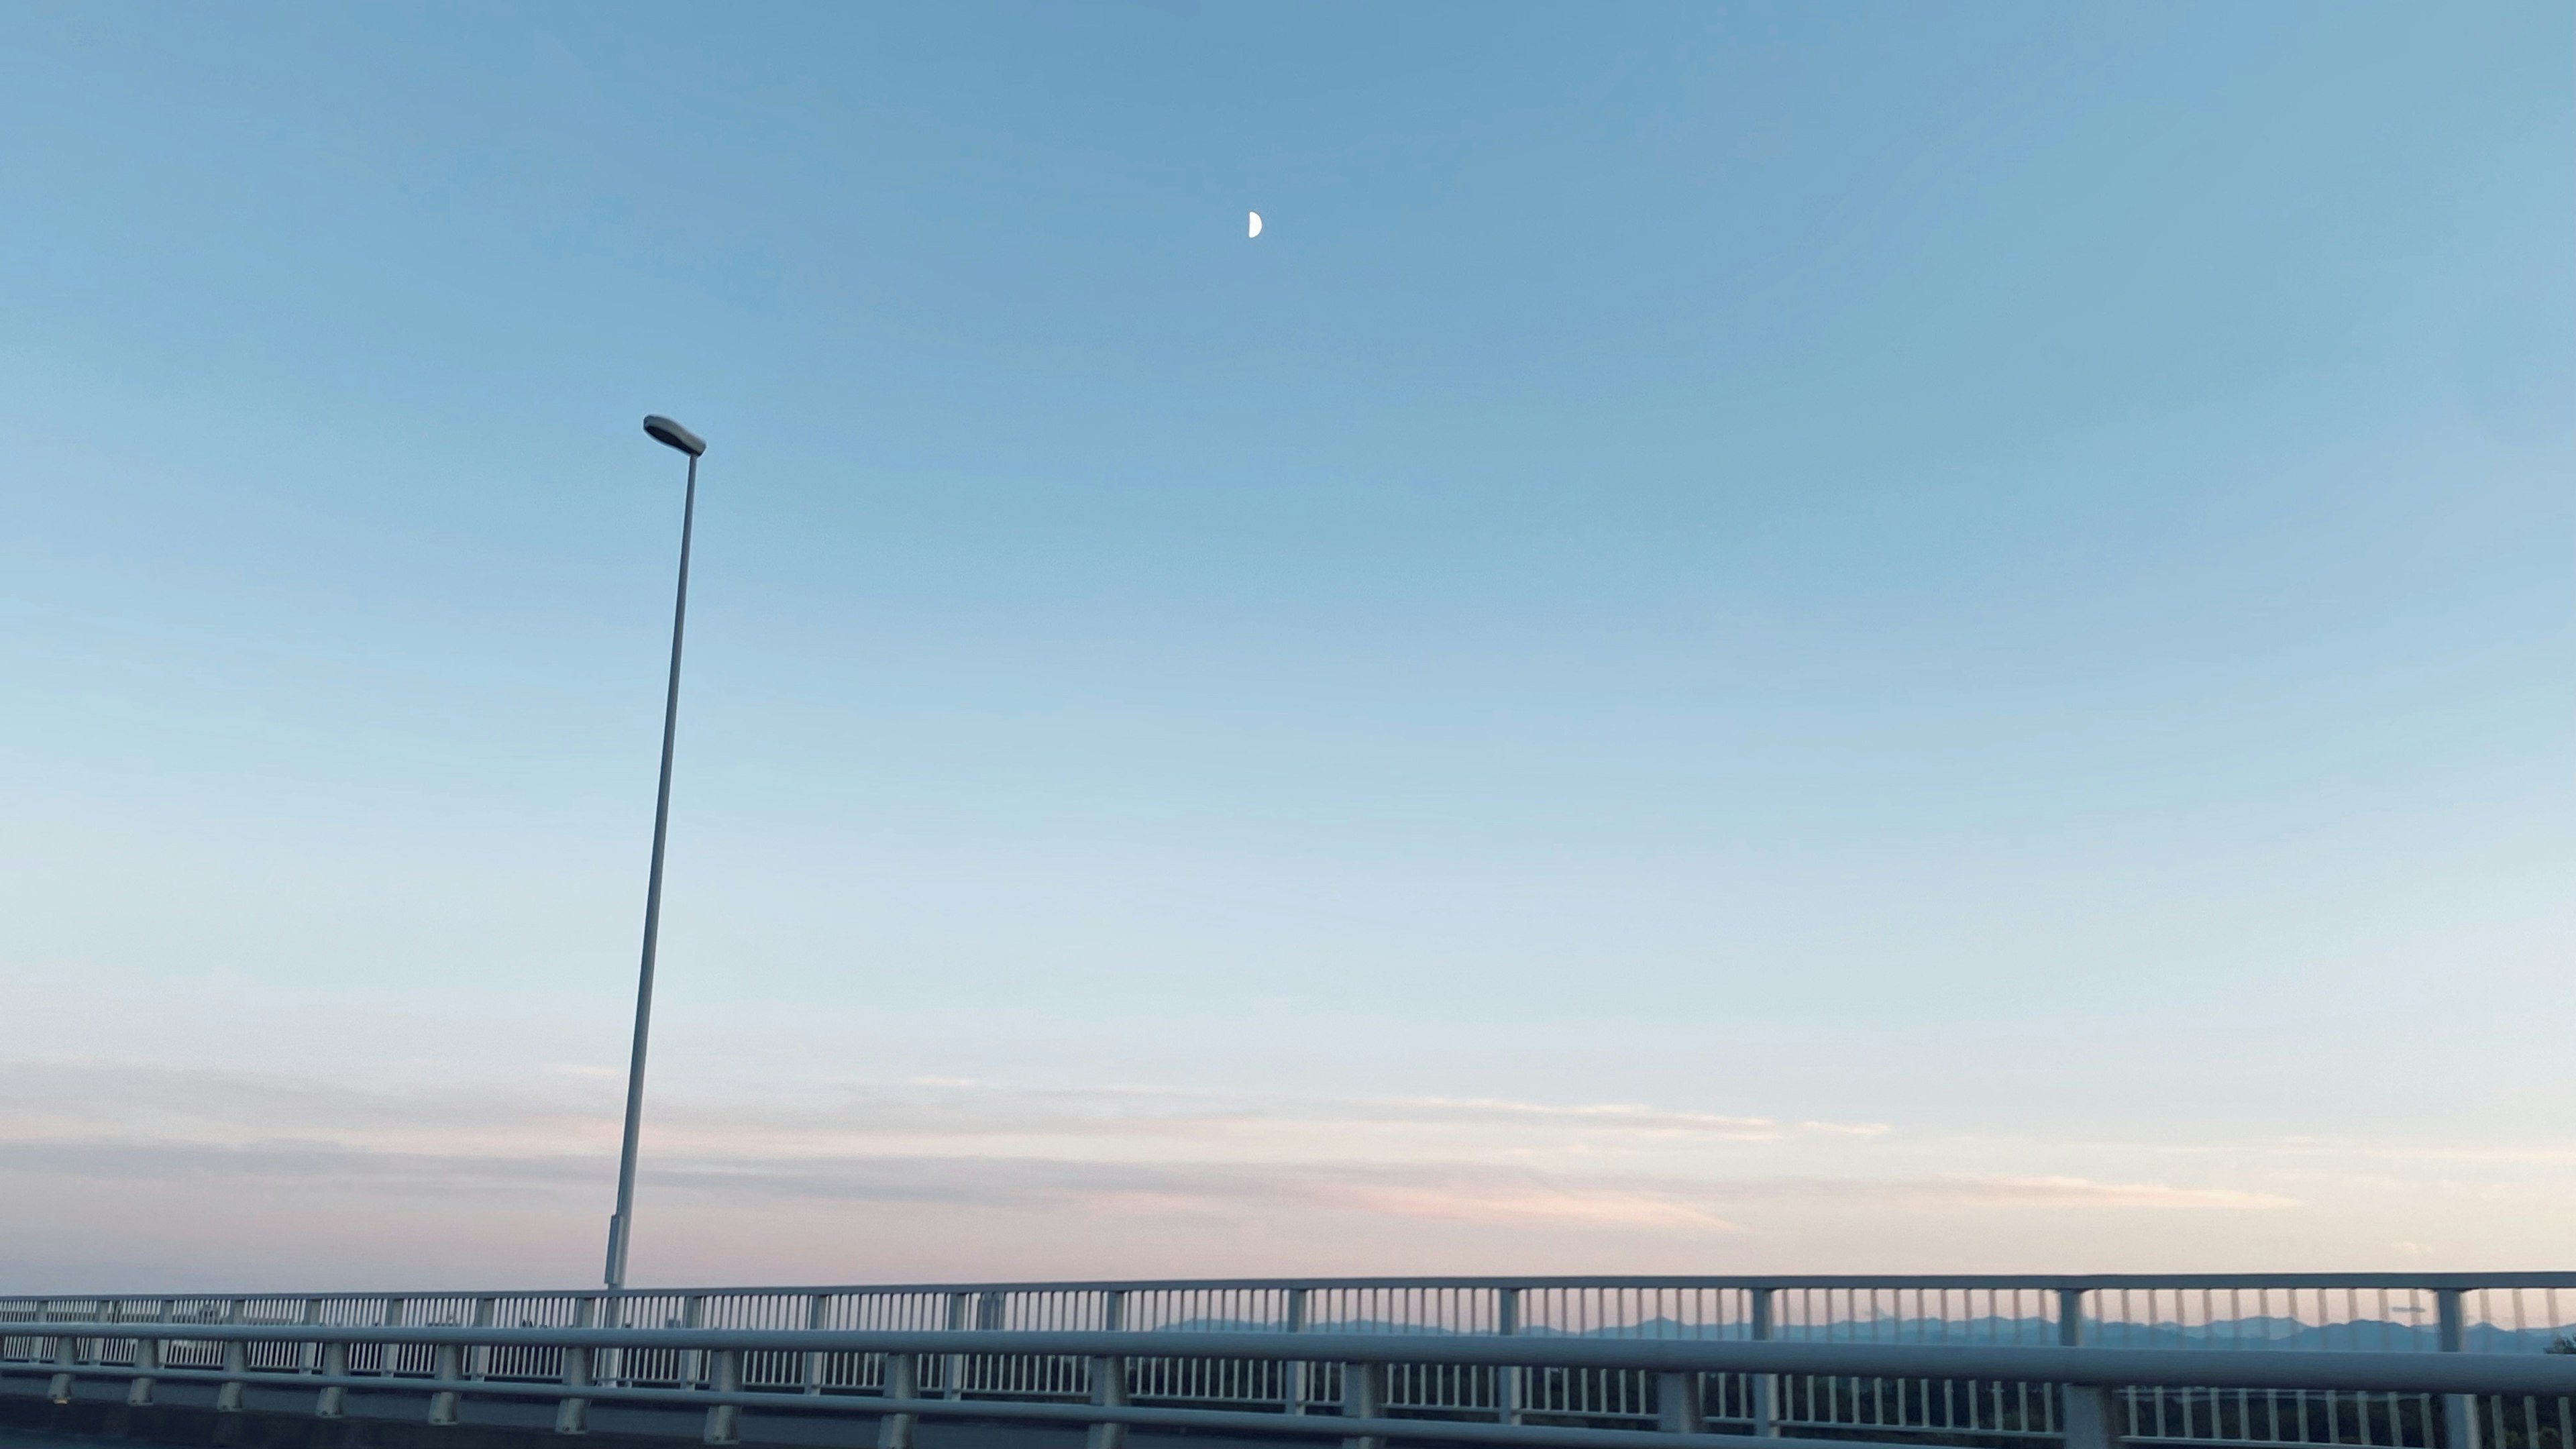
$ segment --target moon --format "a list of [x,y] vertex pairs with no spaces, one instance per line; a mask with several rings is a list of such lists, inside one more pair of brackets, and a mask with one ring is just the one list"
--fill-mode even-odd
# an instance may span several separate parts
[[1261,234],[1263,227],[1263,221],[1261,215],[1255,211],[1249,213],[1248,238],[1256,238]]

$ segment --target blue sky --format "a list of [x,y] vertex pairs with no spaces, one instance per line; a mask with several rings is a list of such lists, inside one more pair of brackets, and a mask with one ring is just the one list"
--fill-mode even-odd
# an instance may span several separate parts
[[679,475],[635,419],[668,411],[707,436],[638,1280],[1162,1271],[2532,1267],[2576,1226],[2568,874],[2576,848],[2570,465],[2576,462],[2576,23],[2562,5],[1685,6],[13,8],[0,13],[0,672],[0,984],[47,1025],[14,1035],[0,1146],[57,1286],[197,1286],[202,1260],[138,1249],[110,1204],[188,1201],[245,1281],[582,1281],[595,1270],[641,895]]

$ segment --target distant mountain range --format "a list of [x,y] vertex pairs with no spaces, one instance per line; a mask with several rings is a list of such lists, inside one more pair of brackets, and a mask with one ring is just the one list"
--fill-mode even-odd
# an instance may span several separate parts
[[[2091,1346],[2132,1348],[2433,1351],[2435,1344],[2433,1325],[2365,1319],[2320,1326],[2282,1317],[2250,1317],[2207,1325],[2087,1322],[2087,1341]],[[2051,1346],[2057,1343],[2057,1326],[2051,1319],[1989,1317],[1960,1320],[1884,1318],[1823,1326],[1781,1325],[1774,1328],[1774,1341],[2031,1346]],[[1695,1324],[1660,1318],[1625,1326],[1571,1331],[1533,1324],[1520,1330],[1527,1337],[1553,1337],[1748,1340],[1747,1326]],[[2515,1329],[2475,1323],[2464,1331],[2464,1351],[2484,1353],[2545,1353],[2554,1339],[2576,1337],[2576,1324]],[[1309,1324],[1307,1332],[1330,1333],[1456,1335],[1459,1330],[1380,1320],[1356,1319]],[[1279,1332],[1278,1322],[1204,1318],[1169,1324],[1173,1331]]]

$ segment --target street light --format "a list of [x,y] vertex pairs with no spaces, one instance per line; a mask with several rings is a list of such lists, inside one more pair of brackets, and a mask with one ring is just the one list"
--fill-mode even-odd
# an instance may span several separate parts
[[605,1275],[606,1288],[612,1293],[623,1291],[631,1233],[632,1205],[658,931],[687,590],[697,462],[707,446],[698,436],[670,418],[649,414],[642,424],[648,436],[689,456],[669,676],[648,887],[615,1213],[611,1221]]

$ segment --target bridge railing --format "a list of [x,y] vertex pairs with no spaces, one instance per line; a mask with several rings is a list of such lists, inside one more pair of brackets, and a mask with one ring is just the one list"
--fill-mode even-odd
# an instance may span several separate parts
[[[2059,1345],[2072,1335],[2097,1346],[2439,1350],[2446,1315],[2456,1315],[2467,1351],[2541,1351],[2552,1337],[2576,1330],[2576,1272],[2469,1275],[2363,1275],[1523,1278],[1166,1280],[634,1290],[615,1300],[624,1323],[749,1328],[1076,1330],[1090,1329],[1416,1332]],[[514,1325],[567,1327],[599,1319],[604,1296],[594,1290],[473,1292],[0,1297],[0,1322],[44,1313],[214,1321],[239,1310],[286,1322],[431,1324],[468,1321],[481,1304]]]
[[[2015,1348],[2087,1346],[2167,1352],[2542,1354],[2554,1341],[2576,1349],[2576,1273],[2473,1275],[2241,1275],[2218,1277],[1356,1279],[1035,1283],[628,1291],[109,1297],[0,1299],[0,1326],[70,1321],[326,1328],[659,1329],[668,1331],[1402,1335],[1409,1342],[1476,1337],[1555,1341]],[[2203,1386],[2124,1387],[2116,1404],[2122,1437],[2168,1444],[2380,1445],[2401,1449],[2465,1442],[2467,1414],[2483,1419],[2491,1445],[2575,1449],[2564,1402],[2444,1401],[2396,1390],[2319,1392],[2286,1386],[2219,1394]],[[1938,1381],[1712,1372],[1700,1387],[1703,1417],[1754,1434],[1941,1436],[2001,1446],[2064,1435],[2058,1399],[2030,1381],[1983,1375]],[[1646,1423],[1660,1414],[1654,1380],[1635,1367],[1450,1362],[1418,1355],[1385,1371],[1377,1391],[1388,1411],[1522,1422]],[[1193,1354],[1133,1360],[1121,1391],[1140,1401],[1209,1410],[1314,1412],[1342,1403],[1346,1390],[1334,1361]],[[1092,1393],[1089,1363],[1044,1355],[947,1352],[921,1359],[915,1389],[951,1399],[1042,1401]],[[844,1396],[888,1393],[884,1354],[752,1348],[733,1367],[743,1390]],[[435,1348],[423,1342],[357,1339],[344,1349],[351,1372],[405,1376],[434,1372]],[[666,1344],[622,1358],[620,1379],[634,1385],[704,1384],[704,1356]],[[551,1382],[562,1373],[562,1348],[529,1339],[486,1345],[486,1374]],[[320,1372],[320,1340],[281,1333],[245,1341],[244,1362],[263,1372]],[[212,1368],[213,1340],[172,1340],[173,1367]],[[0,1341],[0,1359],[23,1359],[34,1338]]]
[[[468,1326],[180,1321],[28,1321],[0,1342],[0,1380],[43,1381],[48,1397],[70,1403],[84,1381],[122,1381],[127,1405],[150,1406],[166,1384],[209,1387],[217,1411],[244,1409],[246,1390],[307,1392],[314,1416],[346,1416],[351,1392],[409,1402],[432,1423],[456,1423],[467,1400],[552,1400],[558,1431],[584,1431],[593,1403],[628,1403],[701,1412],[706,1443],[734,1443],[742,1409],[872,1419],[878,1449],[910,1449],[914,1423],[928,1416],[1092,1426],[1092,1449],[1113,1449],[1127,1426],[1340,1439],[1348,1449],[1381,1449],[1388,1440],[1670,1449],[1696,1445],[1858,1449],[1924,1441],[2010,1446],[2045,1437],[2072,1449],[2109,1449],[2117,1441],[2420,1445],[2427,1449],[2564,1449],[2575,1427],[2576,1355],[2302,1350],[2149,1349],[1624,1336],[1198,1331],[923,1329],[886,1330]],[[1761,1406],[1784,1383],[1876,1404],[1870,1415],[1843,1420],[1830,1436],[1789,1434]],[[1488,1407],[1425,1406],[1402,1382],[1477,1378],[1523,1386]],[[1201,1392],[1207,1374],[1242,1376],[1275,1391],[1257,1412]],[[1586,1376],[1636,1385],[1615,1403],[1578,1402],[1557,1390]],[[802,1366],[799,1382],[757,1387],[746,1369],[761,1358]],[[1992,1389],[1993,1417],[1961,1421],[1954,1405],[1963,1388],[1971,1398]]]

